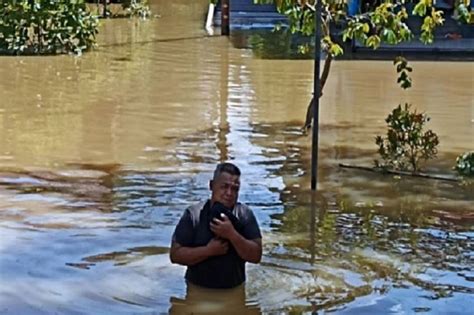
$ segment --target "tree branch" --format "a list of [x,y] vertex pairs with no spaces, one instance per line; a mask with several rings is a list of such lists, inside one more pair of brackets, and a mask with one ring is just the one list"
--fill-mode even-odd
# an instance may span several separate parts
[[423,173],[418,173],[403,171],[391,170],[372,167],[363,166],[351,165],[340,163],[338,167],[345,168],[356,169],[374,172],[391,174],[395,175],[416,177],[432,179],[449,181],[453,182],[457,182],[460,180],[455,177],[447,175],[434,175]]
[[[330,69],[333,58],[331,54],[327,54],[327,56],[325,60],[324,67],[321,77],[321,87],[319,95],[319,97],[321,97],[323,93],[322,92],[325,85],[327,81],[330,71]],[[306,133],[308,129],[312,128],[311,127],[314,114],[314,95],[313,97],[308,105],[306,115],[306,119],[304,124],[302,128],[304,133]]]

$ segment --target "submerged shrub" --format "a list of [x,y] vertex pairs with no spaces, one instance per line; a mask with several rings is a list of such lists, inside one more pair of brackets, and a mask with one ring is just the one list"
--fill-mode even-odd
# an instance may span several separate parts
[[375,161],[376,167],[380,167],[384,168],[416,172],[420,171],[421,163],[425,161],[436,157],[437,153],[437,146],[439,143],[438,137],[432,130],[424,131],[425,124],[431,119],[425,114],[410,110],[411,105],[405,103],[404,108],[400,105],[393,110],[386,119],[388,129],[386,137],[376,136],[375,141],[377,146],[379,147],[378,152],[383,160],[383,162]]
[[45,54],[74,53],[78,54],[93,47],[98,29],[98,19],[87,11],[84,0],[0,0],[0,52],[5,54]]
[[148,1],[146,0],[124,0],[123,2],[122,0],[122,5],[125,10],[128,14],[130,16],[135,16],[143,18],[147,18],[151,16],[151,12],[148,5]]
[[460,175],[467,176],[474,176],[474,151],[470,151],[472,152],[466,152],[458,156],[456,160],[456,164],[454,168]]
[[[104,13],[104,0],[86,0],[87,3],[96,5],[98,13],[102,16],[111,17],[113,18],[118,17],[139,17],[145,19],[151,17],[151,11],[148,5],[148,0],[108,0],[107,4],[108,4],[105,14]],[[120,5],[121,11],[113,13],[109,6],[113,4]]]

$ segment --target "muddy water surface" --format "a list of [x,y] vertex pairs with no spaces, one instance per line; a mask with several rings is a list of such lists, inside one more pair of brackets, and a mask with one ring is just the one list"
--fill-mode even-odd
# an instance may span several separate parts
[[[384,131],[384,118],[397,104],[408,102],[431,115],[430,128],[437,132],[441,141],[439,158],[425,166],[427,170],[449,175],[456,155],[474,148],[474,64],[459,62],[414,62],[414,88],[404,92],[396,86],[396,75],[390,61],[335,61],[321,105],[320,192],[312,197],[309,191],[310,138],[302,135],[301,127],[312,86],[312,62],[307,60],[261,59],[250,49],[235,49],[236,38],[208,37],[201,27],[207,2],[154,1],[152,8],[162,16],[151,21],[113,20],[102,23],[99,48],[78,58],[69,56],[47,57],[0,57],[0,313],[5,314],[143,314],[204,312],[220,314],[231,309],[239,314],[332,312],[342,314],[393,313],[464,314],[471,304],[474,292],[474,192],[472,186],[450,182],[391,177],[337,167],[340,162],[370,166],[376,156],[373,136]],[[217,161],[232,160],[243,169],[241,200],[252,206],[264,233],[264,256],[261,265],[249,265],[247,287],[218,293],[185,286],[183,278],[184,268],[169,263],[168,255],[171,233],[185,207],[208,196],[207,184]]]

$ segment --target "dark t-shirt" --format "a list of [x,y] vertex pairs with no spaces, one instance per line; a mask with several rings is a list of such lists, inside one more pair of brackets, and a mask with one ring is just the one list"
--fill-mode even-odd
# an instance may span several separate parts
[[[231,288],[239,285],[245,281],[245,261],[239,257],[233,246],[229,244],[229,249],[227,253],[223,255],[211,257],[199,263],[192,266],[188,266],[185,278],[192,283],[198,285],[211,288]],[[209,200],[204,204],[195,205],[186,209],[177,226],[173,235],[173,240],[182,246],[191,247],[205,246],[214,236],[209,226],[211,218],[210,209],[210,202]],[[244,204],[239,203],[233,208],[233,213],[239,220],[244,227],[239,231],[242,236],[249,240],[261,238],[260,230],[253,212]]]

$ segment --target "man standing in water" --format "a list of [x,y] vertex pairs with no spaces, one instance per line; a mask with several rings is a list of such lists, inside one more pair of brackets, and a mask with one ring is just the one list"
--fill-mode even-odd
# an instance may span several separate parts
[[177,226],[173,235],[170,256],[171,262],[187,266],[186,279],[189,283],[208,288],[231,288],[241,285],[245,280],[245,262],[259,263],[262,255],[262,245],[260,229],[253,213],[247,206],[238,202],[238,197],[240,185],[240,169],[232,163],[220,163],[215,169],[213,178],[210,182],[211,199],[186,209]]

